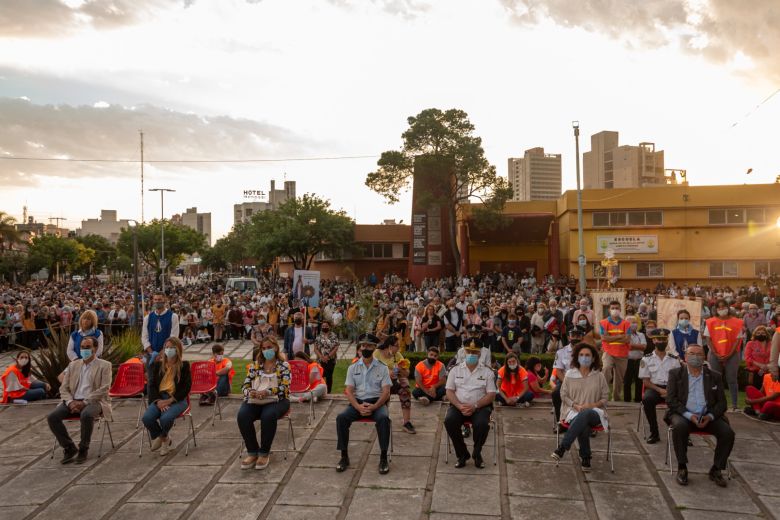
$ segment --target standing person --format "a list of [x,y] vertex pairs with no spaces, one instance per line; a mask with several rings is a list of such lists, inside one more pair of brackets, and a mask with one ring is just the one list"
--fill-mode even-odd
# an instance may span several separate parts
[[175,420],[188,408],[188,400],[191,387],[191,375],[189,362],[183,360],[183,344],[177,337],[169,337],[164,343],[164,355],[157,357],[150,367],[148,385],[148,406],[143,416],[142,421],[147,429],[152,440],[151,452],[159,450],[161,456],[167,455],[172,444],[169,434]]
[[596,348],[581,342],[575,347],[572,357],[572,368],[567,371],[561,390],[562,404],[561,417],[569,426],[558,447],[552,454],[552,458],[557,461],[561,460],[577,439],[579,445],[579,452],[582,470],[587,473],[591,468],[590,431],[597,426],[609,427],[606,407],[609,389],[606,379],[600,370],[600,362]]
[[21,350],[16,354],[15,363],[11,363],[0,378],[3,387],[1,403],[9,404],[16,400],[20,400],[28,402],[45,399],[46,395],[51,389],[50,384],[37,380],[31,372],[30,354],[27,351]]
[[301,312],[296,312],[293,317],[293,326],[286,329],[284,335],[284,350],[288,359],[293,359],[296,353],[302,351],[309,354],[309,344],[314,343],[314,334],[312,328],[307,325],[304,330],[303,315]]
[[[275,338],[270,336],[263,340],[260,353],[250,367],[243,385],[244,400],[237,415],[237,422],[247,450],[247,457],[241,462],[241,469],[265,469],[270,461],[270,452],[277,428],[277,421],[286,414],[290,407],[289,394],[289,387],[291,379],[290,368]],[[255,420],[260,420],[261,439],[259,446],[254,425]]]
[[[95,418],[101,415],[107,420],[111,420],[111,406],[107,396],[111,385],[112,375],[111,363],[96,357],[97,342],[92,336],[83,338],[81,345],[82,358],[71,361],[63,374],[63,379],[60,389],[62,401],[48,417],[48,424],[64,452],[61,464],[67,464],[75,460],[76,464],[83,464],[87,458]],[[80,416],[80,441],[78,449],[68,433],[63,421],[76,413]]]
[[168,308],[166,308],[166,302],[165,295],[161,292],[157,292],[152,297],[153,310],[145,316],[142,325],[142,335],[141,340],[144,351],[144,355],[147,366],[147,378],[151,371],[151,367],[156,358],[160,354],[167,339],[178,334],[179,328],[179,322],[178,315]]
[[540,354],[544,352],[544,346],[546,342],[545,321],[544,316],[546,311],[546,307],[543,302],[539,302],[536,312],[530,317],[531,329],[531,353]]
[[12,325],[12,320],[9,315],[4,305],[0,304],[0,352],[7,350],[10,343],[9,337]]
[[416,387],[412,392],[412,396],[426,406],[435,401],[441,401],[444,397],[446,393],[445,387],[447,370],[442,362],[438,360],[439,355],[439,351],[438,347],[429,347],[425,361],[420,361],[415,368],[415,379]]
[[732,403],[732,410],[738,410],[738,389],[737,378],[740,358],[739,353],[744,336],[743,327],[743,321],[729,315],[729,306],[725,299],[718,299],[715,306],[715,316],[706,320],[704,335],[709,346],[709,364],[712,371],[723,375],[728,385]]
[[600,321],[600,335],[602,342],[603,371],[608,385],[612,386],[612,399],[616,401],[622,400],[623,382],[626,371],[630,340],[630,326],[629,322],[621,318],[621,305],[617,300],[609,303],[609,317]]
[[227,314],[227,320],[228,324],[229,336],[232,339],[241,339],[243,335],[243,312],[234,304],[232,304]]
[[215,304],[211,308],[211,313],[213,317],[213,336],[215,341],[219,343],[223,339],[225,315],[226,314],[225,305],[220,297]]
[[421,321],[421,329],[424,341],[424,345],[426,349],[432,346],[439,346],[439,338],[443,325],[442,319],[437,314],[433,304],[426,305],[425,313]]
[[363,333],[358,338],[358,343],[361,353],[360,359],[348,367],[345,385],[345,395],[350,403],[336,418],[337,436],[337,448],[341,453],[341,457],[336,467],[336,472],[343,472],[350,466],[348,451],[350,425],[361,418],[371,418],[375,423],[380,449],[379,474],[385,474],[389,472],[388,452],[391,429],[391,424],[386,404],[389,399],[392,385],[389,372],[386,366],[373,356],[379,340],[373,333]]
[[[450,404],[444,422],[447,433],[452,443],[457,457],[456,468],[464,467],[468,459],[473,457],[475,466],[480,469],[486,467],[480,453],[487,438],[490,427],[490,419],[497,390],[493,370],[479,363],[480,348],[472,342],[464,347],[467,353],[465,362],[456,366],[447,376],[446,394]],[[472,423],[474,444],[473,453],[469,454],[464,439],[462,428],[466,420]]]
[[630,325],[629,333],[630,337],[627,365],[623,388],[624,402],[631,402],[633,394],[633,401],[639,404],[642,400],[642,382],[639,376],[640,363],[644,356],[647,345],[647,340],[645,334],[639,330],[639,324],[636,315],[631,315],[626,318]]
[[463,311],[457,308],[453,299],[447,302],[447,310],[442,317],[445,327],[445,351],[450,352],[457,352],[461,345],[461,336],[464,329],[464,324]]
[[663,402],[667,396],[667,388],[670,370],[682,366],[676,352],[667,352],[667,348],[669,333],[668,329],[655,329],[648,331],[648,336],[654,347],[653,352],[643,357],[640,363],[639,376],[642,380],[645,389],[642,401],[643,409],[647,419],[651,435],[647,439],[647,444],[656,444],[660,439],[656,409],[657,405]]
[[727,482],[723,477],[721,472],[727,468],[728,459],[733,447],[735,436],[733,431],[724,417],[727,407],[721,374],[704,365],[704,349],[699,345],[689,345],[686,354],[686,366],[670,370],[666,400],[668,409],[664,420],[672,427],[672,436],[675,454],[678,462],[677,481],[680,485],[688,485],[687,454],[687,444],[691,431],[703,431],[714,436],[716,440],[713,464],[709,472],[709,478],[719,487],[727,487]]
[[[686,347],[690,344],[700,344],[699,331],[693,327],[690,321],[690,313],[684,309],[680,309],[677,313],[677,324],[670,335],[667,350],[671,352],[675,352],[680,359],[684,358]],[[647,330],[651,330],[648,324]]]
[[80,349],[80,345],[85,337],[92,337],[96,340],[97,348],[96,352],[97,357],[102,357],[104,346],[104,334],[98,329],[98,319],[96,313],[91,310],[86,310],[79,318],[79,329],[70,334],[69,340],[67,348],[67,355],[70,361],[81,358]]
[[314,342],[314,352],[320,365],[323,370],[323,375],[327,388],[327,392],[330,393],[332,389],[333,379],[333,374],[336,365],[340,343],[337,334],[331,330],[331,323],[325,321],[320,328],[320,333],[316,338]]

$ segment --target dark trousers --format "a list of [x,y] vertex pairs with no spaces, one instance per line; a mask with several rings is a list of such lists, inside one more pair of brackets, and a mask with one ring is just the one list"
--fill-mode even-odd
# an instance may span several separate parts
[[465,421],[470,421],[472,425],[473,439],[474,443],[473,456],[481,456],[481,450],[487,439],[490,427],[490,418],[492,411],[492,406],[483,407],[470,416],[465,416],[455,406],[450,406],[446,414],[444,422],[445,428],[449,437],[452,442],[455,453],[458,459],[464,459],[469,456],[462,432],[462,427]]
[[[48,416],[48,424],[57,441],[63,449],[74,449],[76,446],[68,433],[63,421],[72,415],[69,409],[64,403],[60,403]],[[94,423],[94,419],[100,415],[102,411],[101,407],[99,403],[88,404],[81,412],[80,417],[81,424],[79,449],[85,451],[89,449]]]
[[[237,423],[247,449],[248,454],[255,456],[266,456],[271,452],[272,443],[276,433],[278,420],[289,410],[290,404],[289,400],[281,400],[277,402],[261,405],[243,402],[237,414]],[[260,444],[258,445],[257,436],[254,424],[256,420],[260,420]]]
[[217,385],[216,387],[217,395],[221,397],[229,396],[231,390],[230,383],[229,374],[224,374],[219,376],[218,377]]
[[417,400],[423,397],[427,397],[431,402],[437,401],[441,401],[446,394],[445,386],[441,386],[436,389],[435,397],[432,397],[424,392],[421,388],[417,387],[412,391],[412,396]]
[[639,403],[642,399],[642,381],[638,376],[641,359],[636,360],[632,359],[627,359],[627,366],[623,381],[623,394],[625,402],[631,402],[633,394],[633,401]]
[[326,363],[322,364],[323,370],[323,376],[325,380],[327,388],[327,392],[331,393],[333,381],[333,374],[335,369],[336,363],[336,359],[329,359]]
[[554,407],[555,415],[555,419],[556,425],[560,420],[560,414],[562,402],[562,399],[560,394],[562,385],[562,380],[556,386],[551,395],[552,401]]
[[697,427],[691,422],[681,415],[675,414],[671,416],[672,438],[676,457],[679,465],[687,464],[687,444],[689,437],[691,431],[703,431],[714,436],[716,440],[716,445],[713,464],[717,469],[724,470],[727,468],[727,461],[733,447],[735,438],[734,432],[730,426],[723,418],[719,418],[709,423],[706,428],[701,429]]
[[[388,450],[391,430],[391,422],[387,405],[382,406],[374,411],[371,416],[364,417],[354,408],[350,404],[336,417],[337,437],[337,449],[341,451],[348,450],[350,428],[352,423],[360,419],[371,418],[375,423],[381,452],[386,454]],[[375,399],[357,400],[360,405],[364,402],[375,403],[379,399]]]
[[[642,402],[643,407],[649,426],[651,436],[659,437],[659,430],[656,409],[657,405],[666,402],[656,390],[647,388],[645,391]],[[666,386],[657,385],[663,388]]]
[[449,337],[445,337],[445,352],[457,352],[461,346],[461,338],[458,336],[453,336]]
[[591,428],[601,425],[600,415],[593,409],[584,409],[576,415],[570,424],[561,442],[561,447],[568,451],[576,439],[579,445],[579,454],[581,458],[591,458],[590,439]]

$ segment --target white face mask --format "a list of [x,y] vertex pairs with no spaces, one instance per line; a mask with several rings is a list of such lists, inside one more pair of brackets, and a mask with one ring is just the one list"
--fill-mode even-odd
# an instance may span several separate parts
[[620,313],[620,310],[618,309],[610,309],[610,315],[614,318],[615,318],[619,317]]
[[29,363],[29,359],[27,358],[21,358],[17,361],[17,365],[20,366],[25,366]]

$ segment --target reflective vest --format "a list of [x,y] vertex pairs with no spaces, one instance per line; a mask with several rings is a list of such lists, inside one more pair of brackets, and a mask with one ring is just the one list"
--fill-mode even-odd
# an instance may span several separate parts
[[310,380],[311,381],[311,375],[315,369],[318,371],[320,376],[318,380],[315,382],[310,382],[310,386],[309,390],[313,390],[317,386],[326,384],[324,377],[324,369],[318,362],[312,362],[308,364],[308,369]]
[[[226,367],[230,362],[229,358],[224,357],[219,363],[212,357],[211,361],[215,363],[216,367],[216,371],[218,372]],[[232,366],[228,374],[229,381],[232,383],[233,376],[235,375],[235,371]]]
[[[721,356],[725,355],[738,341],[738,337],[743,328],[743,321],[737,318],[731,317],[723,320],[718,317],[711,317],[706,321],[706,325],[711,341],[712,347],[717,354]],[[739,344],[736,349],[739,350]]]
[[613,357],[622,358],[627,358],[629,350],[629,343],[611,342],[607,340],[608,335],[627,335],[630,329],[630,323],[626,320],[622,320],[616,324],[607,319],[602,319],[600,323],[602,331],[602,350]]
[[16,364],[11,364],[0,378],[3,386],[2,403],[8,403],[16,399],[22,398],[30,387],[30,378],[24,376]]
[[509,376],[505,377],[506,366],[502,366],[498,371],[498,376],[501,381],[500,390],[508,397],[519,397],[523,391],[524,381],[526,381],[528,377],[527,371],[519,365],[517,374],[512,377]]
[[442,368],[444,367],[443,363],[437,360],[433,367],[429,367],[426,362],[422,361],[417,364],[415,368],[415,379],[420,382],[421,386],[428,388],[435,386],[439,381]]
[[[780,381],[776,382],[773,379],[771,374],[766,374],[763,379],[763,389],[766,397],[776,393],[780,392]],[[780,404],[780,396],[771,402],[774,402]]]

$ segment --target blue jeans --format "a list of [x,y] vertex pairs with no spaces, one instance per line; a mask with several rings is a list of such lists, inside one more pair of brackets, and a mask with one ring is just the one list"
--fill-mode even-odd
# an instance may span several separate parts
[[46,396],[45,383],[41,381],[35,381],[31,382],[30,387],[28,391],[21,398],[29,402],[30,401],[43,400]]
[[216,389],[218,396],[223,397],[230,395],[230,388],[229,375],[225,374],[218,377]]
[[[187,407],[187,400],[172,403],[165,412],[161,412],[156,403],[150,404],[143,416],[142,420],[145,426],[149,431],[151,439],[155,439],[161,436],[166,438],[175,421]],[[169,394],[163,393],[161,398],[167,399]]]
[[581,458],[591,458],[590,439],[590,432],[592,428],[601,425],[599,414],[593,409],[585,409],[577,414],[573,421],[570,424],[568,429],[565,433],[560,447],[568,451],[576,439],[579,444],[579,454]]

